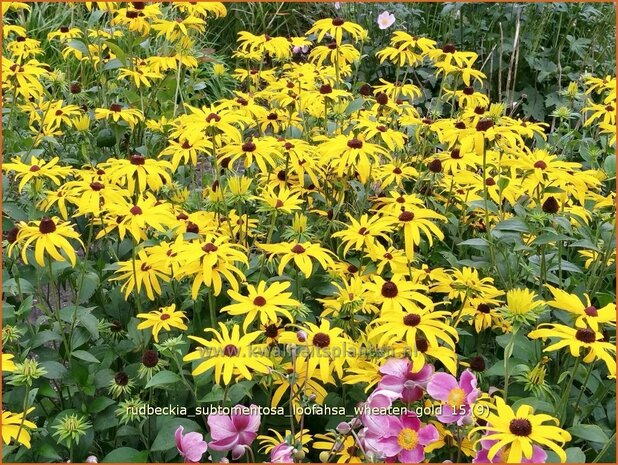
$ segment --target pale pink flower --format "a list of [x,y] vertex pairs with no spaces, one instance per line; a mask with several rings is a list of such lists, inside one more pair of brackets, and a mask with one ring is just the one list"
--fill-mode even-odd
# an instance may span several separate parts
[[377,21],[378,25],[380,29],[384,30],[388,28],[394,24],[395,20],[395,16],[387,11],[384,11],[378,16]]
[[475,376],[470,370],[466,370],[461,374],[459,384],[456,378],[449,374],[445,373],[435,373],[427,385],[427,392],[433,398],[444,402],[442,414],[435,416],[438,420],[445,424],[456,423],[460,426],[469,423],[471,419],[471,410],[470,406],[474,403],[480,394],[480,392],[477,388],[477,381]]
[[202,433],[192,432],[183,435],[184,430],[184,426],[179,426],[175,433],[176,447],[186,463],[198,463],[208,448],[206,441],[204,441]]
[[273,448],[270,453],[270,463],[293,463],[294,461],[293,455],[295,451],[294,447],[293,447],[285,442],[282,442]]
[[255,439],[260,425],[260,415],[257,406],[245,407],[238,405],[232,408],[232,414],[229,416],[212,414],[208,416],[207,422],[210,429],[212,440],[209,444],[209,448],[218,451],[232,451],[232,458],[235,460],[241,457],[245,452],[245,446],[250,446]]
[[424,391],[434,371],[433,365],[425,364],[418,372],[414,373],[412,371],[413,366],[411,360],[393,358],[389,358],[379,369],[382,377],[378,385],[378,389],[383,390],[388,390],[399,394],[404,402],[408,403],[416,401],[422,398]]

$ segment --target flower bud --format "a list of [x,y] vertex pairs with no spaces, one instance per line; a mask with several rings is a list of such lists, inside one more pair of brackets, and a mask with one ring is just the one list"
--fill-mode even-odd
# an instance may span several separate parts
[[349,423],[345,422],[342,422],[338,424],[336,428],[336,431],[341,434],[347,434],[351,431],[351,427]]
[[305,331],[301,330],[300,330],[296,333],[297,339],[300,343],[301,341],[301,343],[306,341],[307,339],[307,334]]

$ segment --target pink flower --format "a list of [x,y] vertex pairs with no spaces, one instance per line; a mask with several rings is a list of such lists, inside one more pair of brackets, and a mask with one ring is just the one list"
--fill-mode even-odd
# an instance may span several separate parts
[[423,426],[420,421],[414,413],[411,412],[400,417],[390,416],[383,416],[387,420],[383,429],[377,430],[371,427],[367,429],[365,436],[365,443],[368,449],[381,454],[388,458],[395,458],[402,463],[421,463],[424,459],[424,447],[439,439],[439,434],[436,428],[431,424]]
[[377,21],[378,25],[381,30],[384,30],[388,28],[394,24],[395,20],[395,16],[387,11],[385,11],[379,15],[377,19]]
[[204,441],[202,433],[192,432],[183,435],[184,427],[180,425],[175,432],[175,439],[177,448],[186,463],[198,463],[208,448],[206,441]]
[[438,420],[445,424],[456,423],[460,426],[472,421],[470,405],[474,403],[480,394],[480,392],[477,388],[477,380],[470,370],[465,370],[461,375],[459,383],[456,378],[449,374],[445,373],[435,373],[427,385],[427,391],[430,396],[437,400],[445,402],[442,410],[442,414],[436,416]]
[[392,406],[392,402],[400,397],[400,395],[392,391],[376,389],[368,398],[366,402],[359,405],[359,408],[361,413],[360,417],[364,426],[373,428],[377,431],[386,426],[387,420],[385,415],[375,414],[373,410],[376,409],[387,409]]
[[429,364],[425,364],[418,373],[412,373],[412,362],[404,359],[389,358],[383,366],[379,370],[383,375],[377,387],[381,390],[388,390],[400,394],[404,403],[413,402],[421,399],[428,382],[434,371],[433,366]]
[[[490,449],[499,441],[483,439],[481,441],[482,448],[477,452],[475,458],[471,461],[474,463],[506,463],[508,458],[508,453],[509,451],[507,447],[503,447],[499,449],[493,459],[494,460],[489,460],[488,456]],[[545,463],[547,459],[547,453],[540,447],[536,445],[532,445],[532,456],[527,460],[523,455],[521,463]]]
[[270,463],[293,463],[294,461],[293,455],[295,450],[293,447],[285,442],[282,442],[273,448],[270,453]]
[[232,408],[232,412],[231,416],[213,414],[209,415],[207,420],[213,441],[208,444],[210,448],[217,451],[232,451],[232,458],[235,460],[241,457],[245,452],[245,446],[250,446],[255,439],[260,425],[260,415],[257,406],[253,405],[246,407],[238,405]]

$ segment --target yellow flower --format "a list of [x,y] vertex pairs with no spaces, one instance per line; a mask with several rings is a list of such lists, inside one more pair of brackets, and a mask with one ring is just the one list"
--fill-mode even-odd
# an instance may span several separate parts
[[172,166],[168,161],[160,160],[148,159],[137,153],[130,156],[129,159],[109,159],[105,162],[100,164],[100,167],[106,170],[109,177],[117,179],[121,185],[126,186],[131,194],[143,193],[147,187],[156,192],[163,187],[164,184],[172,184],[172,179],[170,173]]
[[159,281],[170,282],[170,276],[167,274],[168,270],[159,263],[147,255],[145,251],[141,250],[134,261],[130,260],[117,263],[120,267],[116,272],[119,276],[110,279],[111,281],[122,280],[127,280],[120,289],[124,291],[126,300],[135,287],[139,293],[142,287],[145,287],[148,299],[152,301],[155,300],[155,295],[161,295],[161,287]]
[[173,328],[177,328],[183,331],[189,329],[183,321],[186,317],[184,311],[175,311],[177,305],[173,304],[169,306],[160,308],[158,311],[152,311],[148,313],[141,313],[137,314],[137,318],[143,318],[145,321],[139,323],[136,329],[141,329],[152,328],[153,337],[155,342],[159,343],[158,335],[161,330],[169,331]]
[[272,255],[269,260],[273,260],[274,255],[281,255],[278,273],[282,275],[285,267],[289,262],[293,260],[295,265],[300,269],[307,278],[311,276],[313,269],[311,258],[316,260],[326,269],[333,265],[332,252],[327,249],[322,248],[319,244],[315,244],[307,242],[301,243],[291,243],[284,242],[276,244],[260,244],[259,247]]
[[357,222],[352,215],[348,213],[348,217],[351,223],[346,229],[332,234],[332,237],[338,237],[342,239],[345,245],[343,252],[346,256],[351,247],[356,251],[364,251],[372,253],[376,245],[376,239],[381,238],[382,240],[389,241],[389,234],[393,228],[393,222],[390,218],[386,218],[378,215],[374,215],[370,218],[368,214],[363,214]]
[[221,311],[234,315],[246,315],[243,325],[243,329],[246,333],[248,327],[258,316],[261,323],[265,325],[270,321],[277,321],[278,314],[284,316],[293,323],[295,317],[284,307],[297,307],[301,305],[297,300],[291,298],[292,292],[285,292],[290,286],[290,282],[273,282],[267,287],[266,281],[261,281],[256,287],[251,285],[247,285],[248,296],[244,296],[233,290],[228,290],[228,295],[236,302],[221,309]]
[[551,338],[555,338],[558,340],[544,349],[545,352],[553,351],[568,347],[573,357],[579,357],[583,348],[587,352],[582,360],[585,363],[591,363],[599,359],[605,363],[609,371],[609,378],[616,378],[616,346],[612,343],[606,342],[602,334],[589,328],[581,328],[577,329],[561,324],[541,324],[536,330],[532,331],[528,334],[528,338],[535,339],[540,338],[544,339]]
[[224,64],[220,63],[214,63],[213,66],[213,74],[218,77],[224,76],[226,73],[226,68]]
[[280,212],[284,214],[290,214],[294,211],[300,209],[305,202],[300,198],[300,194],[294,193],[290,190],[284,187],[281,187],[276,194],[274,189],[268,187],[262,190],[261,195],[254,198],[262,201],[267,204],[270,208],[279,213]]
[[534,409],[528,405],[523,404],[515,412],[501,397],[495,397],[495,406],[491,406],[494,411],[482,416],[483,420],[487,422],[486,426],[477,427],[473,431],[486,431],[487,435],[483,436],[480,440],[497,441],[489,450],[488,457],[491,462],[500,449],[506,446],[510,446],[507,463],[521,463],[522,458],[531,459],[533,452],[533,445],[536,444],[542,447],[547,447],[556,453],[562,462],[566,462],[566,454],[562,447],[566,442],[571,440],[571,435],[560,427],[547,424],[548,422],[558,424],[558,419],[545,414],[534,414]]
[[231,381],[233,376],[237,376],[236,380],[243,379],[252,380],[253,376],[250,370],[263,374],[268,374],[273,363],[261,353],[265,353],[265,346],[261,344],[252,344],[262,333],[258,331],[241,336],[238,324],[233,326],[231,334],[223,323],[219,323],[220,331],[208,327],[204,331],[213,335],[211,340],[193,336],[188,337],[204,346],[188,354],[182,359],[186,362],[193,361],[200,362],[191,373],[196,377],[214,367],[214,383],[228,385]]
[[12,359],[15,358],[13,354],[2,353],[1,362],[2,360],[2,372],[11,372],[15,371],[15,364]]
[[346,32],[355,41],[361,41],[367,38],[367,31],[357,24],[343,19],[344,18],[337,17],[333,19],[323,19],[315,21],[312,27],[307,31],[306,35],[318,33],[317,42],[321,42],[324,37],[328,34],[337,45],[342,44],[343,33]]
[[115,122],[122,120],[128,123],[128,125],[132,128],[141,121],[144,120],[144,115],[140,110],[128,108],[123,108],[121,104],[117,103],[112,103],[108,109],[102,108],[95,108],[95,119],[108,119],[110,118]]
[[3,442],[8,446],[12,440],[24,445],[26,448],[31,449],[29,429],[35,429],[37,428],[36,424],[24,418],[24,416],[33,411],[35,407],[32,407],[25,412],[19,413],[13,413],[9,411],[2,411],[2,434]]
[[18,174],[14,177],[21,180],[18,187],[20,192],[23,188],[30,180],[42,178],[47,178],[55,185],[60,185],[64,178],[71,174],[72,170],[70,167],[56,166],[61,158],[55,157],[48,162],[33,156],[30,158],[30,164],[23,163],[18,157],[14,157],[11,163],[4,163],[2,167],[4,171],[14,171]]
[[576,295],[567,292],[549,285],[546,285],[555,299],[547,302],[547,304],[555,308],[567,311],[576,317],[575,324],[576,328],[584,328],[588,326],[595,331],[599,331],[599,324],[605,324],[616,327],[616,305],[611,303],[599,309],[592,305],[588,295],[584,293],[585,303]]
[[323,161],[329,161],[331,166],[339,177],[343,177],[345,174],[352,175],[357,171],[361,182],[365,183],[369,179],[371,170],[373,165],[377,166],[382,158],[390,160],[387,150],[376,144],[368,143],[360,138],[343,135],[339,135],[330,139],[319,146],[319,151],[323,156]]
[[[53,259],[61,262],[66,261],[65,255],[73,266],[75,266],[76,260],[75,250],[67,239],[73,239],[79,242],[83,246],[80,236],[69,222],[61,222],[59,218],[55,217],[53,218],[44,218],[38,222],[34,221],[29,224],[24,222],[19,222],[19,230],[16,241],[9,246],[8,252],[10,254],[13,248],[18,245],[22,248],[21,253],[22,258],[26,264],[28,264],[27,251],[29,245],[34,242],[35,246],[35,261],[42,267],[46,266],[45,257],[46,252]],[[63,252],[64,256],[60,253]]]

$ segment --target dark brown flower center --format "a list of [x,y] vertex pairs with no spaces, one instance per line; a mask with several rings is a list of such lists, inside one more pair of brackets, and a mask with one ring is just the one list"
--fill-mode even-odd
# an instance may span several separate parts
[[359,234],[365,236],[363,235],[367,235],[369,231],[368,231],[366,227],[361,227],[358,232]]
[[29,169],[30,172],[38,172],[41,168],[37,165],[32,165]]
[[197,234],[199,233],[199,229],[198,225],[190,221],[188,221],[186,227],[186,232],[191,233]]
[[595,317],[598,316],[598,311],[596,307],[594,306],[589,306],[584,309],[584,311],[586,315]]
[[163,322],[164,321],[168,319],[172,316],[168,315],[170,314],[164,313],[162,314],[161,314],[160,318]]
[[442,51],[445,53],[453,54],[456,52],[456,48],[454,44],[447,44],[443,46]]
[[225,356],[232,357],[238,355],[239,351],[239,350],[236,346],[232,344],[227,344],[224,348],[223,352]]
[[539,169],[544,170],[547,168],[547,164],[544,161],[540,160],[536,162],[535,161],[534,167]]
[[137,154],[135,154],[130,157],[130,163],[134,165],[140,166],[145,164],[145,157],[141,155]]
[[254,300],[253,299],[253,304],[260,307],[264,306],[266,303],[266,299],[262,296],[256,296]]
[[429,170],[434,173],[438,173],[442,171],[442,165],[441,160],[440,160],[436,158],[429,163]]
[[490,306],[484,303],[482,303],[477,306],[477,311],[481,312],[479,313],[489,314],[491,310]]
[[312,341],[313,345],[320,348],[324,348],[329,346],[331,341],[329,335],[321,332],[317,332],[313,337]]
[[120,104],[116,103],[110,105],[109,110],[113,112],[121,112],[122,108],[122,107]]
[[284,206],[284,202],[282,200],[278,199],[277,200],[275,204],[275,208],[280,208]]
[[484,132],[488,130],[494,126],[494,123],[492,119],[486,118],[487,119],[482,119],[477,123],[476,130],[480,132]]
[[542,210],[546,213],[550,214],[554,214],[558,212],[560,208],[558,202],[555,197],[551,196],[549,196],[542,205]]
[[63,33],[68,33],[69,31],[69,27],[65,26],[61,26],[63,27],[60,27],[60,32]]
[[426,339],[422,338],[416,338],[416,342],[415,340],[417,350],[422,353],[424,353],[428,350],[429,346],[428,342]]
[[143,212],[141,208],[139,206],[135,205],[130,209],[130,213],[134,215],[139,215],[143,214]]
[[124,372],[117,372],[114,377],[115,383],[120,386],[126,386],[128,383],[129,379],[128,375]]
[[592,329],[586,328],[582,328],[584,329],[578,329],[576,332],[575,336],[578,341],[585,343],[590,344],[596,341],[596,334]]
[[532,432],[532,426],[529,420],[516,418],[511,421],[509,425],[509,429],[511,433],[517,436],[529,436]]
[[267,119],[271,121],[274,121],[278,119],[278,115],[274,112],[272,112],[267,115]]
[[355,138],[348,141],[347,144],[348,147],[354,149],[361,149],[363,146],[363,142],[360,140]]
[[451,152],[450,156],[451,156],[452,159],[460,159],[464,157],[462,156],[459,148],[454,148]]
[[157,365],[159,360],[157,352],[153,350],[146,350],[143,355],[142,358],[142,363],[145,367],[149,368],[153,368]]
[[376,102],[381,105],[386,105],[388,102],[388,97],[385,93],[381,92],[376,95]]
[[332,93],[333,90],[331,85],[329,84],[325,84],[321,86],[319,90],[320,94],[328,94]]
[[52,233],[56,231],[56,225],[52,219],[48,218],[43,218],[40,222],[39,227],[39,231],[43,234],[47,234]]
[[243,144],[241,148],[243,151],[244,152],[252,152],[256,150],[256,145],[252,141],[248,141]]
[[97,192],[102,190],[105,186],[101,183],[96,181],[90,184],[90,188],[95,191]]
[[398,289],[396,284],[390,281],[386,281],[382,286],[381,291],[382,296],[386,297],[387,298],[393,298],[397,296],[398,294]]
[[415,216],[413,212],[405,211],[403,211],[399,216],[399,221],[406,222],[412,221],[413,220]]
[[332,20],[332,25],[338,27],[343,25],[345,21],[344,20],[344,19],[340,17],[337,17]]
[[464,86],[463,93],[464,95],[468,95],[468,96],[473,94],[474,92],[474,88],[469,86],[465,87]]
[[264,331],[265,335],[270,338],[274,338],[278,336],[278,328],[275,324],[271,324],[267,326],[266,327]]
[[396,167],[393,169],[393,173],[397,175],[398,175],[402,174],[402,170],[398,167]]
[[209,123],[214,120],[215,122],[219,122],[221,119],[221,118],[218,114],[214,113],[210,113],[206,118],[206,122]]
[[296,244],[293,248],[292,246],[291,252],[298,254],[301,254],[305,252],[305,251],[304,247],[299,244]]
[[202,247],[202,250],[207,253],[216,252],[218,249],[218,247],[212,243],[210,242],[209,242]]
[[421,319],[420,315],[412,313],[410,313],[403,318],[403,321],[406,326],[414,327],[418,325],[421,321]]
[[492,186],[496,185],[496,181],[491,177],[490,177],[485,180],[485,184],[488,186]]

